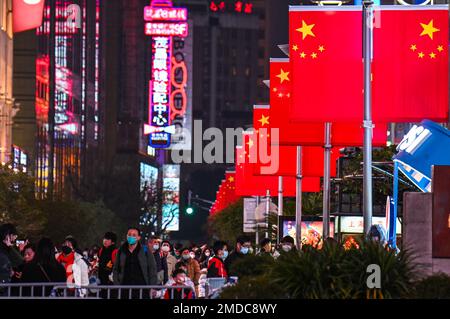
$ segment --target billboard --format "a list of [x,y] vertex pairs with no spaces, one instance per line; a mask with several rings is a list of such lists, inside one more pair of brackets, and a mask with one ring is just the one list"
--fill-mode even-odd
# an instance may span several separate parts
[[[309,221],[302,221],[301,228],[301,237],[302,245],[310,245],[318,248],[322,248],[323,244],[323,221],[317,221],[311,220]],[[289,219],[291,220],[284,219],[281,224],[282,230],[282,236],[288,236],[292,237],[296,242],[296,223],[294,219]],[[330,236],[333,237],[335,232],[334,221],[330,221]]]
[[144,204],[141,209],[143,210],[141,216],[140,224],[147,226],[151,224],[156,227],[158,219],[157,203],[158,199],[158,169],[152,166],[145,163],[140,163],[140,188],[142,199]]
[[180,179],[180,165],[163,165],[163,192],[162,215],[162,228],[168,231],[179,231],[179,211]]

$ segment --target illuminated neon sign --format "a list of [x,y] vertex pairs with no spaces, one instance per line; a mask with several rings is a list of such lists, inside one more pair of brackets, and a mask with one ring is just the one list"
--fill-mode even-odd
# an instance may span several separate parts
[[[152,73],[149,88],[149,123],[144,126],[144,134],[149,136],[149,145],[154,148],[169,148],[171,144],[171,138],[175,131],[175,126],[171,125],[173,117],[171,111],[173,102],[172,89],[173,82],[172,61],[172,42],[173,37],[186,37],[188,33],[187,12],[186,8],[173,8],[171,1],[158,1],[154,0],[151,5],[144,8],[144,20],[149,21],[145,25],[145,34],[153,37],[152,42]],[[179,88],[175,86],[177,93]],[[176,64],[176,69],[180,68]]]
[[209,7],[211,12],[232,12],[239,13],[252,14],[253,12],[253,5],[251,2],[247,1],[239,1],[241,0],[230,2],[223,1],[219,1],[215,0],[217,1],[210,1],[210,5]]
[[187,21],[187,8],[154,8],[150,6],[144,7],[144,17],[145,21],[152,21],[156,20],[165,21]]
[[145,34],[149,36],[164,36],[171,37],[175,36],[182,37],[186,37],[188,32],[188,23],[170,23],[172,24],[163,23],[149,22],[145,24]]

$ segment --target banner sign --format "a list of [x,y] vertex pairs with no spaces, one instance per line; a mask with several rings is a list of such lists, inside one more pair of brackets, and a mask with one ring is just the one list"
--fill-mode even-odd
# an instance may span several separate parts
[[397,148],[398,154],[394,157],[394,161],[398,162],[399,170],[419,188],[424,192],[431,192],[432,165],[450,165],[450,131],[447,129],[429,120],[425,120],[419,125],[415,125],[403,139]]

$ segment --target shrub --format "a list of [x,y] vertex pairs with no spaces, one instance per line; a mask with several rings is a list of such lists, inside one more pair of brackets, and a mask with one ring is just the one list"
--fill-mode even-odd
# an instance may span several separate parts
[[240,280],[238,284],[234,286],[224,289],[220,296],[221,299],[282,299],[286,298],[285,291],[283,288],[271,282],[267,275],[262,275],[254,277],[246,277]]
[[416,283],[414,291],[411,297],[422,299],[450,299],[450,276],[440,273],[428,277],[421,280]]

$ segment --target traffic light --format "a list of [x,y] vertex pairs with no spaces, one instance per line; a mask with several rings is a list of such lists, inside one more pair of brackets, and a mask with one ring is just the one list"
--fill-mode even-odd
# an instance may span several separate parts
[[193,215],[194,213],[194,209],[191,207],[187,207],[186,210],[186,214],[189,215]]

